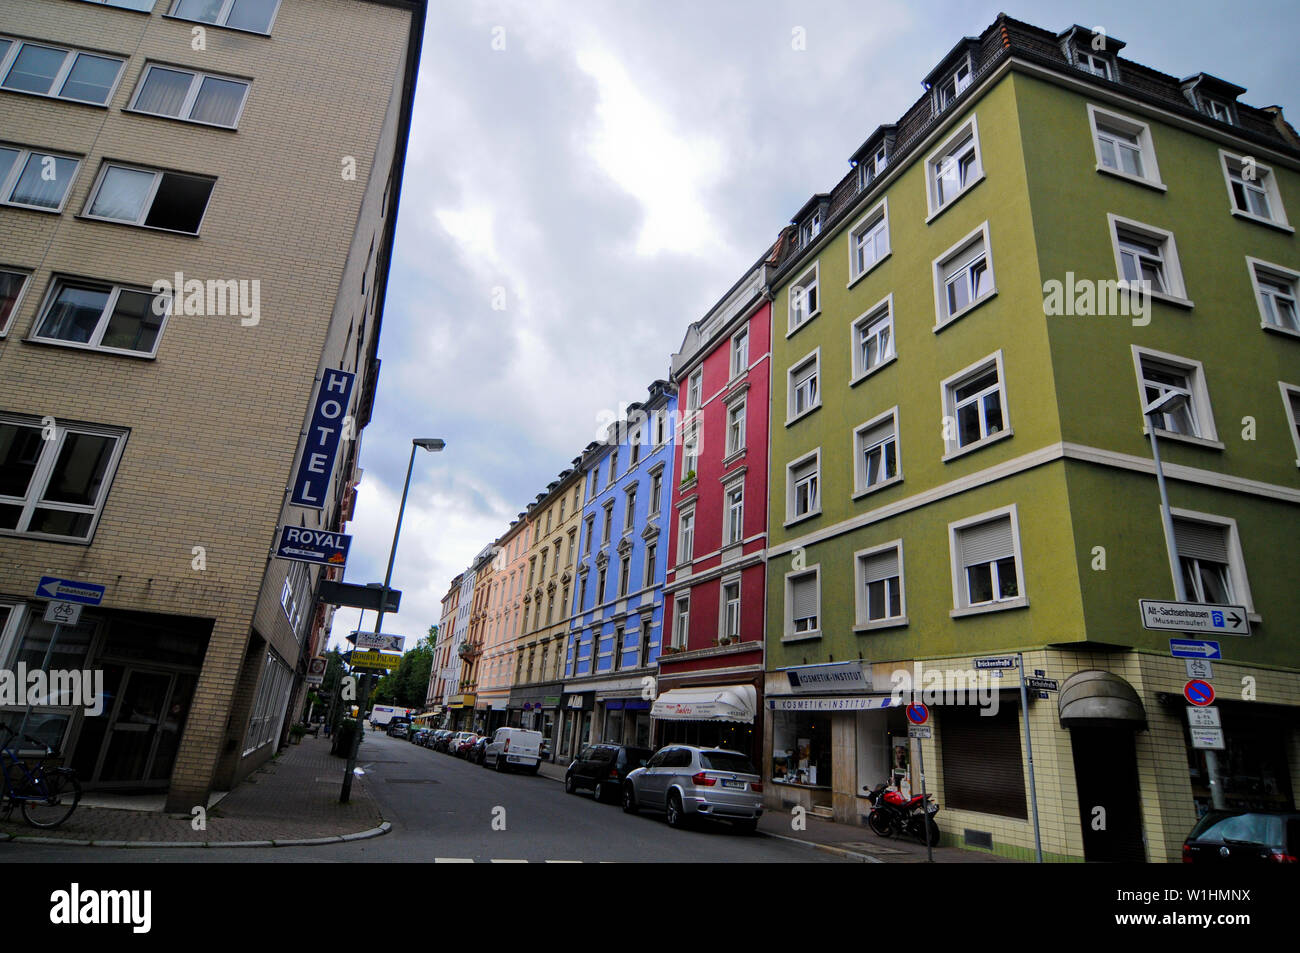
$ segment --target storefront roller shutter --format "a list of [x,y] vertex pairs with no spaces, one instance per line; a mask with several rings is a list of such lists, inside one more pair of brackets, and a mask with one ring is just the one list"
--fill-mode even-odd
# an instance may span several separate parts
[[1227,534],[1224,526],[1180,520],[1176,520],[1174,526],[1176,546],[1180,557],[1196,558],[1224,564],[1228,564]]
[[938,710],[937,715],[942,762],[944,807],[1017,818],[1028,818],[1020,737],[1020,714],[1018,706],[1003,703],[995,716],[983,716],[978,706],[945,707]]
[[961,530],[960,535],[963,566],[970,566],[994,561],[1014,555],[1014,544],[1010,516],[996,519]]
[[817,575],[812,573],[795,579],[791,581],[792,617],[796,619],[812,617],[818,615],[817,580]]

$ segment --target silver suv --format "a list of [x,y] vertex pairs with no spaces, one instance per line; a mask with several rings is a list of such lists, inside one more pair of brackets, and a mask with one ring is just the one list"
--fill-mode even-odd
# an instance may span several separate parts
[[669,745],[655,753],[644,768],[637,768],[629,773],[623,787],[622,800],[624,812],[635,813],[642,809],[664,812],[670,825],[679,828],[700,817],[731,820],[739,830],[753,832],[762,813],[762,785],[760,776],[747,755],[734,751],[685,745]]

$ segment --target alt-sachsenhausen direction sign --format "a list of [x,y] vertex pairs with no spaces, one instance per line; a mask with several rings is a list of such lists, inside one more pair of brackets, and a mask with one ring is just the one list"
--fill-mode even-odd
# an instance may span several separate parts
[[1144,629],[1247,636],[1251,633],[1245,606],[1150,600],[1143,599],[1139,602]]

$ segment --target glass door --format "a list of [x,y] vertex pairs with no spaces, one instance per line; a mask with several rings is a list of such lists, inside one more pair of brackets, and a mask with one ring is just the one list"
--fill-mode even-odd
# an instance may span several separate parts
[[149,781],[152,777],[150,768],[169,708],[175,675],[128,668],[121,692],[121,697],[108,730],[101,756],[95,781],[120,784]]

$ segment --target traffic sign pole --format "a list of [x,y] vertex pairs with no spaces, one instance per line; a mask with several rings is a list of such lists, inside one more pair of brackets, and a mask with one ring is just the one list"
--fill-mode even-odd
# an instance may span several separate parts
[[1036,863],[1043,863],[1038,807],[1036,792],[1033,756],[1023,658],[1023,653],[1017,653],[1020,699],[1024,723],[1031,803],[1035,841]]
[[[42,661],[40,671],[47,672],[56,644],[61,633],[61,624],[55,624],[46,652]],[[17,750],[22,748],[24,737],[32,709],[31,696],[28,694],[28,703],[26,704],[17,739]],[[49,700],[47,692],[47,704]]]
[[934,861],[930,834],[931,817],[928,807],[928,800],[924,762],[924,747],[922,739],[917,739],[918,765],[921,778],[922,808],[923,814],[922,830],[927,849],[927,861],[931,863]]

